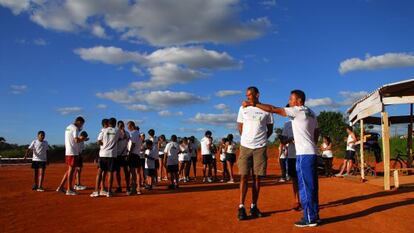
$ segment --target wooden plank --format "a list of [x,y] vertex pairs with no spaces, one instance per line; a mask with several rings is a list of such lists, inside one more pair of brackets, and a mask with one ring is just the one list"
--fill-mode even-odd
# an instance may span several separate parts
[[402,96],[400,97],[383,97],[383,99],[382,100],[385,105],[404,104],[407,104],[414,103],[414,96]]
[[356,105],[355,107],[349,115],[349,120],[354,123],[358,122],[359,119],[362,119],[368,116],[381,112],[383,108],[383,103],[382,105],[380,94],[378,90],[377,90],[368,97]]
[[383,154],[384,174],[384,190],[390,190],[390,155],[389,134],[389,130],[388,113],[386,112],[381,112],[382,122],[382,136]]
[[360,121],[360,157],[361,175],[361,179],[364,180],[365,180],[364,162],[364,121],[362,118]]

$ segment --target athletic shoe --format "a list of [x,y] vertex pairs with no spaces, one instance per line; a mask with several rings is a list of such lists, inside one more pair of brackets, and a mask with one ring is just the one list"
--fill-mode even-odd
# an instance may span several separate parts
[[303,217],[302,219],[294,224],[297,227],[302,227],[300,228],[309,227],[315,227],[319,224],[315,221],[313,222],[307,222]]
[[56,190],[56,192],[59,192],[66,193],[66,192],[62,187],[58,187]]
[[169,178],[165,177],[161,180],[166,181],[168,181],[168,179]]
[[244,207],[240,207],[238,210],[238,219],[241,221],[246,219],[247,217],[246,211]]
[[37,189],[37,185],[33,185],[32,188],[33,191],[36,191]]
[[233,179],[230,179],[227,183],[231,184],[235,183]]
[[72,196],[77,195],[79,194],[77,193],[76,192],[71,190],[67,190],[65,194],[68,196]]
[[212,183],[213,182],[212,178],[208,177],[207,179],[208,183]]
[[258,210],[257,206],[252,207],[254,208],[250,208],[250,213],[253,218],[259,218],[263,216],[259,209]]
[[95,197],[93,198],[98,197],[99,197],[99,192],[98,191],[94,191],[91,195],[90,193],[90,197]]
[[204,183],[206,183],[207,179],[204,177],[202,181]]
[[339,174],[335,174],[335,177],[343,177],[343,175],[338,173]]
[[283,178],[281,178],[277,181],[281,183],[283,183],[287,181]]
[[220,182],[223,183],[226,181],[223,179],[221,179]]
[[109,198],[113,196],[112,192],[107,192],[106,197]]
[[290,176],[286,176],[286,181],[290,181],[291,179],[291,177]]
[[76,185],[75,184],[74,189],[78,191],[86,190],[87,187],[85,186],[80,185]]
[[348,175],[350,174],[346,173],[342,175],[344,176],[342,177],[345,177],[350,176]]
[[38,192],[44,192],[45,190],[44,191],[43,187],[39,187],[35,190]]
[[122,193],[122,189],[123,188],[120,187],[116,188],[115,193]]
[[107,196],[108,192],[106,191],[100,191],[99,194],[99,196]]

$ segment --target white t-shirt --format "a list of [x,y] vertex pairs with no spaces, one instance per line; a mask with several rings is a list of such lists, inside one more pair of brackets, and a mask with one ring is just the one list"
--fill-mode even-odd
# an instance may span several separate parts
[[155,169],[155,161],[158,157],[158,155],[157,151],[153,146],[153,149],[146,149],[145,152],[146,157],[145,160],[145,169]]
[[225,146],[223,143],[221,146],[220,159],[220,161],[225,161],[226,157],[226,153]]
[[207,137],[203,137],[200,142],[201,146],[201,154],[204,155],[210,155],[211,153],[211,143],[212,145],[211,139]]
[[237,122],[243,124],[241,139],[241,145],[246,148],[255,149],[265,147],[267,144],[267,124],[273,124],[273,115],[256,107],[250,106],[244,108],[240,107],[238,115]]
[[[285,121],[282,133],[282,135],[288,138],[294,138],[293,130],[292,126],[292,122],[290,121],[286,122]],[[293,142],[286,144],[287,148],[287,152],[288,158],[296,158],[296,152],[295,143]]]
[[195,142],[190,144],[191,146],[191,154],[190,152],[191,157],[197,157],[197,152],[198,148],[197,143],[196,144]]
[[[332,158],[333,156],[333,154],[331,150],[324,150],[322,153],[322,157],[328,158]],[[323,143],[322,146],[324,149],[328,147],[329,146],[325,143]]]
[[32,150],[33,152],[32,162],[33,161],[37,161],[46,162],[47,160],[47,153],[49,146],[47,141],[46,140],[42,141],[42,142],[36,139],[37,140],[32,141],[28,148]]
[[103,144],[101,145],[99,153],[99,156],[102,157],[116,158],[117,156],[117,143],[119,138],[120,138],[119,132],[116,128],[108,127],[103,129],[102,130],[98,137],[98,141],[102,141]]
[[170,165],[177,165],[179,161],[178,160],[179,144],[176,142],[169,142],[166,146],[165,150],[164,151],[165,155],[167,155],[167,166]]
[[179,161],[186,161],[190,160],[189,152],[189,148],[188,145],[181,145],[179,146],[180,150],[181,153],[178,154],[179,158]]
[[150,136],[149,139],[150,140],[153,142],[153,149],[156,150],[157,155],[158,153],[158,137],[155,136],[153,137]]
[[73,124],[71,124],[66,128],[65,135],[65,155],[68,156],[75,156],[79,155],[79,145],[76,141],[75,143],[75,138],[79,137],[80,130]]
[[[142,142],[140,136],[140,132],[137,130],[132,130],[134,131],[130,132],[130,139],[128,145],[128,149],[132,155],[133,154],[140,155],[140,153]],[[131,151],[132,144],[136,144],[133,147]]]
[[296,155],[313,155],[317,153],[316,144],[315,145],[314,134],[315,131],[318,127],[318,125],[315,113],[312,110],[305,106],[296,106],[292,107],[285,108],[286,115],[291,118],[294,139],[295,143]]
[[159,155],[163,155],[164,153],[165,148],[166,146],[166,142],[164,141],[160,143],[159,154]]
[[[348,135],[347,140],[347,145],[346,150],[353,151],[355,151],[355,143],[351,141],[353,141],[354,140],[351,135]],[[350,143],[351,142],[353,143]]]
[[128,142],[130,137],[128,132],[119,130],[119,134],[120,138],[118,141],[117,148],[117,155],[119,156],[123,156],[127,155],[128,150],[127,145],[128,147]]
[[228,144],[226,153],[233,154],[237,153],[236,152],[236,144],[233,142],[232,142]]

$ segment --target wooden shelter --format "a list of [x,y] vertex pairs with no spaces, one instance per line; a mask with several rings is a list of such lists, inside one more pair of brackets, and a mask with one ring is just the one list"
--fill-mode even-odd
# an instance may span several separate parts
[[[408,123],[407,146],[407,154],[410,160],[413,154],[412,149],[413,114],[414,92],[414,79],[410,79],[385,85],[381,87],[354,103],[348,110],[350,124],[354,125],[359,122],[361,131],[360,138],[364,139],[364,124],[374,124],[381,125],[382,133],[382,147],[384,170],[384,190],[390,190],[390,145],[389,141],[390,135],[390,124]],[[395,116],[389,117],[385,107],[391,105],[396,105],[399,104],[410,104],[410,114],[406,116]],[[364,141],[365,140],[360,140],[361,172],[361,178],[365,181],[364,166]],[[381,113],[381,117],[373,117],[376,113]]]

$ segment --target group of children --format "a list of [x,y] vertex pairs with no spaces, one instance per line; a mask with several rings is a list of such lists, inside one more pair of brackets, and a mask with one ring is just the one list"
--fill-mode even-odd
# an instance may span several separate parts
[[[129,121],[126,125],[123,121],[118,121],[114,118],[102,119],[102,128],[97,138],[99,149],[98,157],[96,161],[98,165],[94,190],[90,196],[95,197],[104,196],[109,197],[113,196],[114,175],[116,183],[115,193],[122,193],[121,178],[121,173],[124,175],[127,195],[141,194],[141,187],[150,190],[158,182],[170,179],[169,189],[175,189],[179,187],[179,182],[188,182],[196,179],[196,170],[198,145],[194,136],[178,139],[177,135],[172,135],[168,143],[164,134],[156,138],[154,129],[148,130],[148,139],[145,138],[145,134],[141,133],[133,121]],[[83,165],[82,153],[85,148],[84,143],[89,140],[88,135],[82,128],[85,121],[82,117],[77,117],[75,122],[67,127],[65,133],[65,161],[68,166],[67,170],[64,174],[61,182],[56,191],[65,193],[67,195],[76,195],[77,191],[84,190],[88,187],[81,185],[81,174]],[[207,131],[204,138],[200,141],[203,160],[203,182],[212,182],[217,179],[216,152],[223,166],[223,172],[222,183],[228,178],[228,183],[234,183],[233,172],[233,166],[236,160],[236,145],[231,134],[221,140],[217,150],[213,142],[212,133]],[[30,150],[33,150],[32,167],[34,171],[34,184],[32,189],[38,191],[44,191],[42,184],[47,161],[47,153],[49,146],[45,138],[45,132],[39,130],[37,139],[32,142],[26,152],[25,159],[28,155]],[[190,179],[191,165],[193,169],[194,177]],[[72,189],[72,181],[75,177],[75,184]],[[67,183],[67,190],[63,189]],[[214,169],[214,180],[212,173]]]

